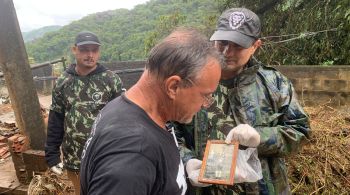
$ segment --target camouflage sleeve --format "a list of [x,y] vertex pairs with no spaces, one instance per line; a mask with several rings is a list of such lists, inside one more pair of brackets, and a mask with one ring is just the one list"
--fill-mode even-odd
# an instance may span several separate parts
[[59,78],[56,82],[56,83],[52,91],[52,102],[50,108],[50,110],[52,110],[58,113],[64,114],[65,112],[64,99],[63,94],[62,85],[64,81],[64,79],[63,78]]
[[116,74],[113,73],[112,82],[113,95],[112,98],[113,100],[116,96],[117,97],[122,94],[123,90],[123,86],[121,78]]
[[[274,94],[280,98],[272,98],[279,101],[275,102],[275,105],[278,109],[275,114],[270,117],[276,118],[269,121],[276,121],[271,127],[255,127],[259,132],[261,136],[261,142],[258,148],[259,156],[268,156],[275,155],[282,157],[294,152],[298,151],[302,144],[309,138],[311,131],[309,123],[309,119],[307,115],[299,103],[297,99],[296,94],[292,85],[290,81],[285,78],[280,84],[278,94]],[[273,92],[271,96],[274,96]]]
[[175,133],[179,146],[180,157],[185,165],[188,161],[189,160],[196,157],[195,155],[194,148],[194,142],[193,135],[194,127],[193,123],[187,124],[181,124],[177,122],[173,122]]

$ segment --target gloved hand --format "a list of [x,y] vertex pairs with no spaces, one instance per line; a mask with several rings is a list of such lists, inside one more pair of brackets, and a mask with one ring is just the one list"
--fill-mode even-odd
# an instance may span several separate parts
[[228,134],[225,141],[228,145],[231,141],[237,141],[242,145],[254,148],[255,147],[257,147],[260,143],[260,135],[254,128],[247,124],[241,124],[231,130]]
[[56,165],[51,167],[50,170],[56,174],[58,175],[62,175],[63,173],[63,163],[61,162]]
[[199,175],[201,166],[202,165],[202,161],[197,159],[191,159],[187,162],[186,167],[186,171],[188,175],[188,177],[192,186],[201,187],[206,187],[211,185],[212,184],[200,183],[198,180]]

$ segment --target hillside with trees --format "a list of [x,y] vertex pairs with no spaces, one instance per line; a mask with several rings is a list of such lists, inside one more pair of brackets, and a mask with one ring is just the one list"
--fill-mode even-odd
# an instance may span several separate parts
[[[102,45],[101,61],[117,61],[142,60],[146,58],[147,49],[151,48],[157,40],[172,29],[176,25],[185,25],[201,26],[204,20],[203,15],[217,12],[215,6],[215,4],[211,5],[210,0],[198,0],[185,2],[176,0],[152,0],[145,4],[136,6],[133,10],[121,9],[98,13],[90,15],[63,27],[59,31],[48,33],[40,39],[34,41],[26,44],[27,51],[29,56],[34,58],[35,62],[41,62],[66,56],[71,60],[70,48],[74,42],[74,38],[77,33],[83,30],[88,30],[94,32],[99,35]],[[163,33],[157,33],[160,28]]]
[[56,59],[63,56],[72,59],[70,48],[74,41],[74,35],[83,30],[89,30],[98,34],[102,42],[101,62],[143,60],[147,58],[147,53],[156,43],[160,39],[177,26],[188,26],[200,29],[205,35],[210,36],[215,29],[215,25],[217,18],[223,10],[235,6],[246,7],[254,11],[260,16],[263,25],[262,36],[264,43],[258,54],[259,59],[268,64],[284,64],[339,65],[350,64],[350,57],[349,53],[350,47],[350,12],[348,0],[331,1],[327,0],[256,0],[252,1],[244,0],[151,0],[145,4],[139,5],[132,10],[120,9],[92,14],[63,27],[58,31],[47,33],[42,37],[26,44],[28,55],[33,58],[36,63]]
[[46,33],[56,31],[60,29],[61,27],[62,26],[54,25],[52,26],[47,26],[37,29],[27,32],[22,32],[23,39],[25,43],[31,41],[32,41],[41,37]]

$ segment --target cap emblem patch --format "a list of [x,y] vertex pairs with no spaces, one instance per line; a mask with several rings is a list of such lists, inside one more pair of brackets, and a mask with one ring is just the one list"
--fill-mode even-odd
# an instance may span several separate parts
[[234,30],[239,28],[245,21],[245,17],[244,13],[240,12],[234,12],[230,14],[229,23],[230,27]]

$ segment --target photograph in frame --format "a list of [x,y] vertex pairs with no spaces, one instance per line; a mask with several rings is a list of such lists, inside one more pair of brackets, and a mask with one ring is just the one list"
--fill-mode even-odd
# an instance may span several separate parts
[[204,183],[218,184],[227,185],[233,185],[234,181],[234,175],[238,150],[239,142],[234,142],[227,144],[221,140],[208,140],[205,151],[198,181]]

